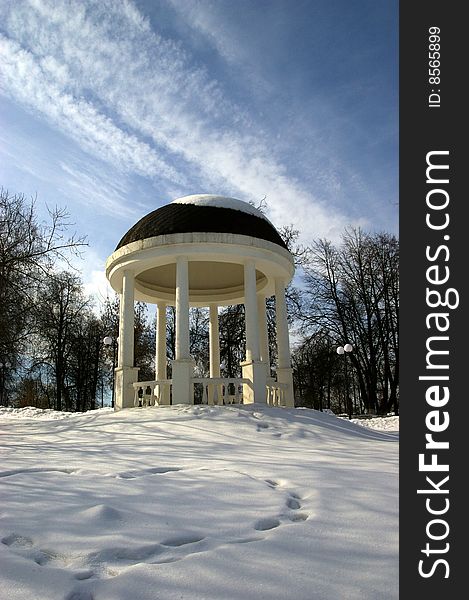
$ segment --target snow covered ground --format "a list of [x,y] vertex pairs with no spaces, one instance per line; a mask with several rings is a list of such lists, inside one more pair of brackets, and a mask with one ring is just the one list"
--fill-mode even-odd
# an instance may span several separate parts
[[378,431],[309,409],[283,409],[255,405],[237,407],[175,407],[126,410],[116,413],[107,408],[82,414],[56,413],[29,408],[18,410],[0,409],[2,459],[0,477],[0,600],[286,600],[390,600],[398,598],[398,432]]
[[364,419],[352,419],[351,421],[356,424],[376,430],[387,431],[399,431],[399,416],[390,416],[386,417],[376,417]]

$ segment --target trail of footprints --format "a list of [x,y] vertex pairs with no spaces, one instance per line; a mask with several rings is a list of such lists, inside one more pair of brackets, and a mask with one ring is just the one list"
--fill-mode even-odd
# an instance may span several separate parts
[[[307,520],[309,515],[305,512],[301,512],[301,496],[288,490],[284,509],[275,517],[267,516],[256,521],[253,526],[256,534],[242,538],[224,539],[211,539],[195,535],[187,535],[175,536],[154,544],[148,544],[131,548],[127,547],[102,549],[80,558],[62,555],[51,550],[39,548],[31,538],[13,533],[2,538],[0,542],[16,554],[33,561],[39,566],[60,568],[71,570],[78,586],[67,595],[63,600],[93,600],[93,595],[82,585],[89,579],[105,579],[116,576],[124,569],[141,563],[160,564],[175,562],[190,555],[208,551],[227,544],[239,544],[262,541],[264,537],[260,534],[279,527],[284,522],[299,522]],[[128,479],[154,474],[160,474],[183,470],[178,467],[154,468],[123,472],[115,476],[119,478]],[[282,487],[280,483],[270,478],[262,482],[272,489],[280,491]],[[87,568],[80,568],[77,563],[85,563]]]
[[[308,514],[304,512],[298,512],[302,506],[300,501],[301,499],[299,495],[293,492],[288,492],[288,496],[286,501],[285,510],[281,513],[280,518],[264,518],[258,521],[257,522],[254,527],[259,531],[266,531],[277,527],[281,525],[281,518],[284,518],[292,522],[304,521],[308,519]],[[279,486],[279,482],[269,479],[264,482],[271,488],[276,490]]]

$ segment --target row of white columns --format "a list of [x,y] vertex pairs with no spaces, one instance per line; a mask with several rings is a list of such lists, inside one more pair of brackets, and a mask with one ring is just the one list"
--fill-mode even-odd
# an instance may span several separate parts
[[[246,345],[246,361],[262,362],[270,365],[268,333],[266,311],[266,299],[264,295],[256,293],[256,270],[254,261],[247,261],[244,267]],[[187,257],[178,257],[176,271],[176,360],[190,359],[189,328],[189,296],[188,263]],[[290,368],[290,359],[289,336],[285,296],[285,282],[281,279],[276,279],[275,284],[277,340],[278,346],[278,368]],[[158,303],[156,316],[157,320],[156,347],[156,380],[166,379],[166,303]],[[220,377],[220,350],[219,339],[218,306],[214,304],[209,304],[209,365],[211,378]]]
[[[243,377],[245,367],[252,377],[259,377],[255,365],[264,364],[265,378],[270,376],[270,364],[265,296],[256,292],[256,266],[254,260],[248,260],[244,265],[244,285],[246,344],[246,356],[243,365]],[[178,256],[176,264],[176,323],[175,358],[173,365],[173,376],[176,368],[179,364],[182,378],[191,371],[191,364],[189,330],[189,261],[187,256]],[[136,369],[132,369],[134,360],[134,273],[128,269],[123,275],[123,284],[120,307],[119,346],[117,371],[132,370],[132,375],[122,380],[122,385],[131,380],[136,380]],[[289,337],[285,293],[285,280],[275,279],[276,319],[278,354],[277,376],[285,374],[287,383],[291,380]],[[166,303],[157,303],[157,321],[155,371],[155,380],[165,380],[167,376],[166,331]],[[220,357],[218,307],[215,303],[209,306],[210,313],[209,330],[210,360],[210,377],[220,377]],[[189,381],[181,391],[181,399],[190,391]],[[265,383],[260,382],[258,390],[265,389]],[[290,396],[294,397],[292,388]]]
[[[156,343],[155,366],[155,380],[166,380],[167,372],[167,363],[166,332],[167,324],[166,311],[167,303],[159,302],[156,306]],[[215,378],[220,377],[220,353],[219,332],[218,305],[214,304],[209,304],[209,374],[210,378]],[[266,298],[262,295],[257,295],[258,342],[259,348],[259,360],[267,365],[270,365],[270,358],[266,312]],[[249,356],[253,357],[253,353],[248,354],[246,349],[246,361]],[[178,328],[178,320],[176,323],[176,337]]]

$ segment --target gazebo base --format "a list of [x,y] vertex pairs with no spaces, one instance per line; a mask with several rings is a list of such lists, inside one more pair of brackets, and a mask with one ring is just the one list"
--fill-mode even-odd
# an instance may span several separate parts
[[241,363],[243,379],[249,380],[249,383],[244,384],[243,389],[243,394],[244,404],[259,403],[266,403],[267,399],[267,373],[265,363],[261,361],[245,361]]
[[172,361],[172,404],[193,404],[193,387],[192,380],[195,363],[194,359],[180,359]]
[[119,410],[125,408],[130,408],[134,406],[134,391],[133,384],[138,381],[138,376],[139,368],[135,367],[117,367],[115,370],[115,410]]
[[294,401],[293,378],[293,369],[290,367],[286,368],[277,368],[277,381],[284,389],[284,403],[285,407],[292,408],[294,407]]
[[[180,404],[187,405],[201,404],[212,405],[252,404],[252,389],[250,380],[243,378],[190,378],[189,394],[183,398],[183,402],[178,402],[172,393],[173,385],[173,380],[169,379],[140,382],[136,382],[132,385],[134,394],[133,407],[163,406]],[[294,406],[293,397],[288,395],[292,389],[291,385],[279,382],[272,378],[267,378],[265,388],[265,395],[262,391],[260,398],[256,400],[256,404],[263,404],[288,408]]]

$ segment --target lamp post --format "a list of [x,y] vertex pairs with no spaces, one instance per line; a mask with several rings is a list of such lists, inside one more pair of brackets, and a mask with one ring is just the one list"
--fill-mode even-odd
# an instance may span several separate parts
[[103,340],[104,347],[108,347],[112,346],[112,388],[111,407],[114,408],[115,390],[115,383],[116,349],[116,343],[115,339],[110,336],[106,336]]
[[339,356],[344,356],[344,361],[345,383],[345,392],[344,396],[347,410],[349,419],[353,418],[352,417],[352,404],[350,396],[349,398],[348,381],[347,356],[347,355],[353,351],[353,347],[349,342],[343,346],[339,346],[336,351]]

